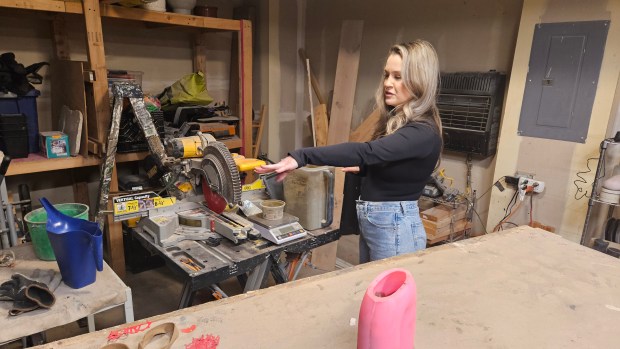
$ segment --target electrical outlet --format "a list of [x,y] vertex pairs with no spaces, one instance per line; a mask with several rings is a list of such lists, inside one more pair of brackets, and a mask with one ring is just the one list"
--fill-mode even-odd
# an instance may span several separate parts
[[534,192],[537,193],[541,193],[544,191],[545,187],[545,183],[541,181],[535,180],[533,184]]
[[521,193],[522,190],[525,193],[531,191],[535,193],[541,193],[543,192],[545,187],[545,183],[539,180],[537,180],[525,177],[521,177],[520,176],[518,185],[518,189]]

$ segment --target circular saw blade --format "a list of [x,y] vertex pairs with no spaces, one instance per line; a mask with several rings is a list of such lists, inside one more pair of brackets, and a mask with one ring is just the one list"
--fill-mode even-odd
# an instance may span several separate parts
[[201,164],[202,169],[206,175],[208,183],[212,191],[222,196],[230,204],[236,204],[241,201],[241,183],[239,173],[236,165],[228,148],[222,142],[210,142],[203,151],[203,160]]

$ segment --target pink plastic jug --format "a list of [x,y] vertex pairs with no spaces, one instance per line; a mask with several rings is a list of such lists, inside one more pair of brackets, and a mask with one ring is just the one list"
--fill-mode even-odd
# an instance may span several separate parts
[[385,271],[377,276],[368,287],[362,302],[360,309],[357,346],[358,349],[410,349],[414,347],[414,343],[416,312],[416,298],[417,294],[415,282],[410,272],[404,269],[398,268]]

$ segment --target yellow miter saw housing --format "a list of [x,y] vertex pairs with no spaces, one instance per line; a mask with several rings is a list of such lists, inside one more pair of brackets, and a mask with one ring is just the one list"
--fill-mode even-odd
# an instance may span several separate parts
[[[195,136],[177,138],[166,141],[165,148],[168,155],[180,159],[179,163],[173,171],[180,175],[174,185],[184,193],[175,195],[181,200],[190,196],[203,194],[208,206],[220,214],[226,207],[222,205],[222,200],[213,195],[217,195],[224,199],[229,209],[241,202],[241,195],[246,186],[242,187],[240,173],[250,171],[259,166],[264,165],[266,161],[255,159],[249,159],[235,153],[230,153],[225,144],[218,141],[209,134],[199,133]],[[205,178],[207,186],[203,186],[202,179]],[[194,189],[194,193],[189,193],[189,187]],[[202,190],[196,190],[199,186]]]

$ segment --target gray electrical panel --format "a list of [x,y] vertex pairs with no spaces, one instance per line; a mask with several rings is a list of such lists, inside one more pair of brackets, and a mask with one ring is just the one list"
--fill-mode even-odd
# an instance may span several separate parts
[[529,63],[529,67],[522,105],[518,131],[519,135],[584,143],[586,139],[602,61],[610,21],[590,21],[586,22],[536,24]]

